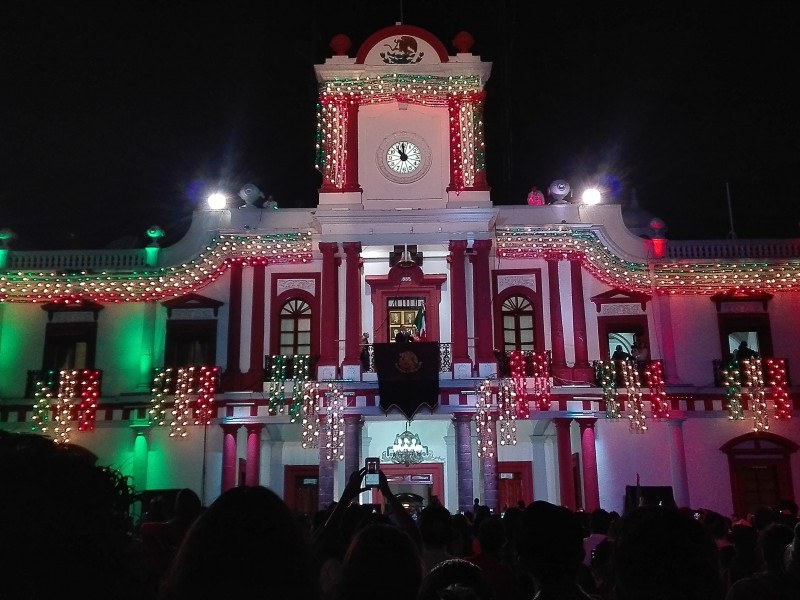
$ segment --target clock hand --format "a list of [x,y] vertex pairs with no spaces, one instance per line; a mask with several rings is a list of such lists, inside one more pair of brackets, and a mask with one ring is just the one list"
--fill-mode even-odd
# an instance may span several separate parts
[[408,157],[405,152],[405,144],[401,144],[399,148],[398,149],[400,156],[401,161],[407,161]]

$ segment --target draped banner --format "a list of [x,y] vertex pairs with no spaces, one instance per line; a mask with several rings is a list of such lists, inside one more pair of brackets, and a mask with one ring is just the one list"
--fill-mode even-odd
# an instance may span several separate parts
[[401,411],[409,421],[423,405],[433,410],[439,403],[439,382],[440,358],[438,342],[413,342],[409,343],[396,343],[374,344],[375,367],[377,372],[381,407],[386,413],[394,406]]

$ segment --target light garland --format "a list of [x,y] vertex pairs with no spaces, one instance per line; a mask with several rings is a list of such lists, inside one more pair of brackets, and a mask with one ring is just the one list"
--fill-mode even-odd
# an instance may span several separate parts
[[623,380],[625,384],[627,393],[627,400],[626,407],[629,413],[628,417],[631,431],[635,433],[643,433],[647,431],[646,416],[644,410],[644,403],[642,395],[639,377],[635,361],[631,360],[623,360],[619,362]]
[[322,405],[323,397],[320,391],[320,386],[319,382],[311,381],[307,381],[303,383],[302,402],[301,439],[303,448],[311,448],[318,447],[320,430],[320,410]]
[[645,370],[645,374],[649,390],[652,413],[654,419],[668,419],[670,415],[670,409],[665,389],[665,384],[663,372],[663,363],[659,360],[654,360],[649,363]]
[[291,424],[303,419],[303,402],[298,400],[303,398],[306,384],[310,380],[311,360],[310,355],[294,355],[293,360],[293,387],[292,396],[293,400],[288,409]]
[[727,401],[729,416],[729,420],[742,420],[744,417],[741,399],[741,378],[739,368],[739,362],[735,359],[731,359],[721,371]]
[[347,402],[340,383],[336,382],[328,382],[327,387],[327,391],[324,395],[326,406],[326,417],[324,423],[324,428],[326,436],[326,458],[329,460],[344,460],[344,422],[343,417]]
[[70,442],[70,434],[71,428],[69,424],[71,419],[71,407],[76,394],[78,370],[62,370],[59,374],[59,382],[55,410],[55,416],[53,429],[54,435],[54,441],[58,444]]
[[34,394],[35,400],[33,414],[33,424],[32,429],[47,433],[50,426],[51,415],[55,383],[55,371],[47,371],[45,379],[36,381]]
[[791,414],[792,406],[787,392],[786,369],[784,359],[768,358],[763,360],[766,365],[769,380],[769,384],[773,389],[773,398],[775,405],[775,415],[778,420],[786,420],[791,419]]
[[492,424],[492,388],[490,380],[486,379],[479,384],[477,391],[476,410],[475,417],[477,437],[477,456],[480,458],[484,456],[493,457],[495,450],[495,434]]
[[618,401],[616,383],[617,372],[614,360],[602,360],[596,362],[596,379],[598,380],[603,391],[603,398],[605,406],[607,419],[621,419],[620,406]]
[[153,383],[151,387],[151,394],[150,407],[148,411],[148,425],[164,426],[166,419],[166,397],[171,388],[172,374],[172,368],[166,369],[157,369],[154,376]]
[[757,432],[769,430],[769,419],[768,415],[761,360],[757,358],[741,360],[741,368],[744,373],[747,393],[753,413],[753,430]]
[[213,367],[203,366],[199,368],[198,387],[198,395],[194,411],[194,425],[209,425],[215,416],[214,405],[219,368],[215,366]]
[[80,402],[78,406],[78,431],[95,431],[96,413],[100,387],[100,371],[88,369],[84,369],[79,372],[78,381],[78,391],[80,395]]
[[516,415],[522,419],[528,419],[530,415],[528,400],[527,385],[527,362],[525,352],[518,350],[513,350],[509,356],[509,368],[512,381],[514,388],[514,392],[516,407]]
[[517,445],[516,427],[517,411],[516,386],[514,382],[506,379],[499,381],[497,393],[498,414],[497,418],[498,424],[498,440],[500,445]]
[[549,356],[547,352],[530,352],[529,356],[533,388],[531,392],[537,410],[549,410],[551,403],[550,399],[551,391],[551,376],[549,368]]
[[800,261],[766,262],[737,262],[722,263],[718,261],[683,263],[652,263],[627,261],[620,258],[601,241],[594,229],[572,229],[568,224],[559,226],[509,227],[497,229],[497,256],[505,259],[550,258],[554,257],[581,261],[584,268],[604,283],[624,290],[661,294],[710,294],[730,292],[731,290],[780,292],[797,290],[800,283]]
[[273,416],[284,412],[285,406],[285,388],[287,361],[286,355],[274,355],[270,357],[269,372],[270,381],[268,403],[269,401],[269,414]]
[[192,383],[194,372],[194,367],[187,368],[179,368],[177,373],[173,407],[171,411],[172,419],[170,423],[170,427],[169,436],[181,439],[188,435],[188,426],[190,422],[191,412],[189,396],[194,393]]
[[95,274],[82,273],[74,276],[67,276],[54,272],[7,272],[0,275],[0,302],[62,302],[66,304],[79,304],[85,301],[115,303],[151,301],[178,296],[197,291],[215,281],[236,261],[246,265],[265,264],[308,263],[312,261],[311,232],[264,235],[220,235],[196,258],[180,265],[149,271],[118,271]]
[[484,93],[480,76],[474,75],[454,76],[417,75],[394,73],[371,77],[339,78],[321,83],[319,87],[319,101],[317,106],[316,167],[323,177],[323,187],[328,186],[335,190],[342,190],[346,182],[347,146],[350,106],[398,102],[437,107],[447,106],[450,125],[451,176],[454,187],[458,191],[478,185],[478,175],[485,173],[484,124],[482,120]]

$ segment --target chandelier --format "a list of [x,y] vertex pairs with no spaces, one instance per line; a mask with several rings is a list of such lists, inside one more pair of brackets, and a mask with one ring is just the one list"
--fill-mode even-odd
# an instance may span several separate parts
[[411,464],[418,464],[432,459],[433,455],[426,446],[422,444],[419,435],[408,430],[408,423],[404,431],[396,435],[393,445],[388,447],[382,454],[381,460],[385,462],[391,462],[408,466]]

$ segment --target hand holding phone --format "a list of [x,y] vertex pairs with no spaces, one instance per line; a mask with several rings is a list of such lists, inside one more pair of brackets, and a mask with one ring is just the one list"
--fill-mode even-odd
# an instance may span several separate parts
[[380,459],[376,457],[369,457],[365,459],[365,466],[364,485],[368,488],[377,488],[380,484]]

